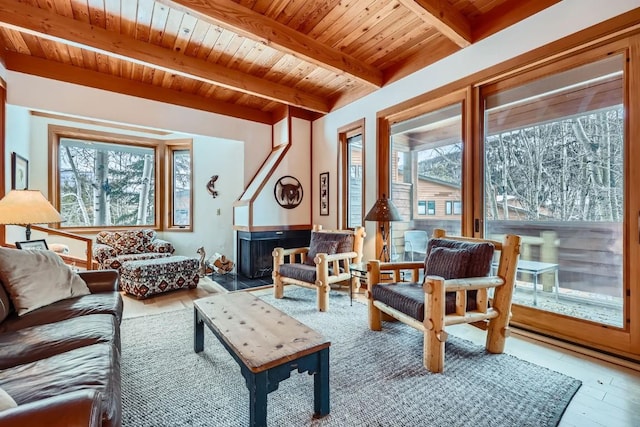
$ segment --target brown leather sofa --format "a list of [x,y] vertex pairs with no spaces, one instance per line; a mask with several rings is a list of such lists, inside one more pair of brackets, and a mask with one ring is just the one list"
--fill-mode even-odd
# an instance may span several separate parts
[[91,294],[59,301],[26,314],[20,317],[14,312],[0,323],[0,385],[16,402],[19,406],[0,412],[0,426],[121,426],[120,325],[123,307],[121,296],[118,292],[118,273],[114,269],[79,273],[90,289]]

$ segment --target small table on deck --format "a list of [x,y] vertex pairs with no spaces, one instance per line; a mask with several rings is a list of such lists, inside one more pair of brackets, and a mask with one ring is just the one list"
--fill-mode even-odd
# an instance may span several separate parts
[[[537,306],[537,295],[538,275],[548,272],[554,272],[555,274],[554,290],[556,299],[557,301],[559,292],[558,271],[558,265],[559,264],[525,260],[518,260],[516,273],[525,273],[533,275],[533,286],[534,298],[533,305]],[[497,263],[493,263],[493,269],[497,268]]]
[[329,348],[331,343],[318,333],[260,299],[247,292],[233,292],[200,299],[194,301],[194,350],[197,354],[204,349],[204,324],[210,329],[240,366],[242,374],[250,393],[250,427],[266,426],[267,412],[267,394],[277,389],[280,382],[290,377],[290,372],[295,369],[302,373],[307,371],[314,376],[314,416],[319,418],[330,413],[329,394]]

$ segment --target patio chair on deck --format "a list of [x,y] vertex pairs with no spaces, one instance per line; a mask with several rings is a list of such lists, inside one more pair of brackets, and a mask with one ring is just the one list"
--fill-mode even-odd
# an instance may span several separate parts
[[410,261],[414,261],[414,255],[416,260],[424,260],[426,253],[427,246],[428,236],[427,232],[423,230],[409,230],[404,232],[404,259],[407,260],[407,254],[410,254]]

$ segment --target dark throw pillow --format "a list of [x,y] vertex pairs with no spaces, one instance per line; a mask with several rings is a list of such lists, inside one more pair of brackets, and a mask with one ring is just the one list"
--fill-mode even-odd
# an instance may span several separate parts
[[[470,254],[470,256],[465,273],[462,277],[484,277],[490,274],[491,269],[491,265],[495,249],[493,244],[486,242],[478,243],[436,238],[429,239],[427,250],[427,260],[432,250],[438,247],[459,250],[467,250]],[[427,267],[427,263],[425,259],[425,268]]]
[[325,236],[330,233],[313,233],[312,234],[308,253],[304,263],[311,266],[315,266],[314,257],[319,253],[323,253],[332,254],[336,253],[339,241],[328,239]]
[[442,277],[445,279],[454,279],[466,277],[466,273],[471,254],[468,250],[462,249],[454,249],[442,247],[437,247],[432,249],[426,261],[426,275],[433,275]]

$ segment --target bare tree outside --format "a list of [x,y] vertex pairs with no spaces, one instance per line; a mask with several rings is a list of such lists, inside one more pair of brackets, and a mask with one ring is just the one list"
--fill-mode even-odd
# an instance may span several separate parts
[[623,161],[623,108],[619,107],[566,119],[488,136],[485,142],[486,164],[492,165],[486,171],[487,219],[510,219],[578,221],[621,221],[623,213],[622,197]]
[[155,150],[151,148],[61,138],[59,150],[60,208],[67,227],[152,225],[154,221],[155,197]]

